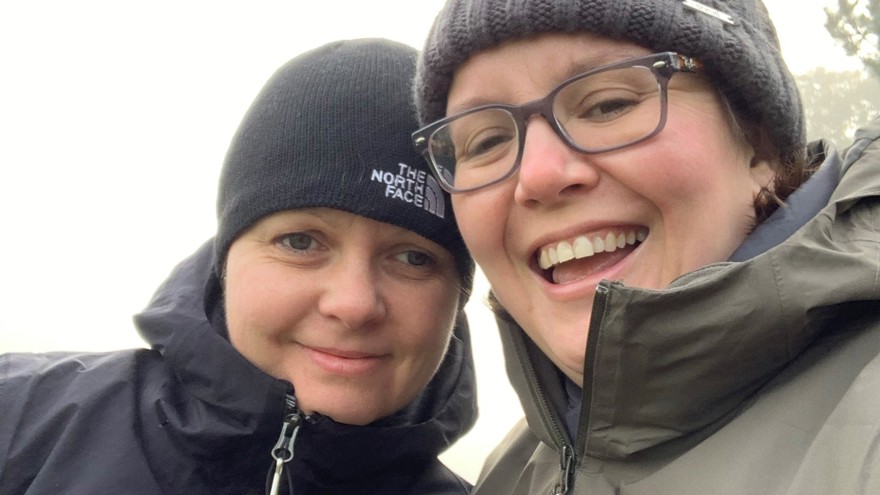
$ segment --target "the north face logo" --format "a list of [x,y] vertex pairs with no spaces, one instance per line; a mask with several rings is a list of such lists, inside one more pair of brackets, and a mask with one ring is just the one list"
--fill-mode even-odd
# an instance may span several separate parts
[[441,218],[445,218],[445,199],[441,188],[434,178],[425,171],[411,167],[403,163],[399,163],[397,173],[373,169],[371,176],[371,181],[384,184],[386,197],[396,199],[423,209]]

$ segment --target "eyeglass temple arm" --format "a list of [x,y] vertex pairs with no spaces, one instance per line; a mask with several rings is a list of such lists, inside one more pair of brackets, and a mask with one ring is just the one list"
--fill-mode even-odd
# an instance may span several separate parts
[[697,74],[703,72],[703,64],[697,59],[679,54],[675,54],[676,63],[677,67],[675,68],[679,71]]

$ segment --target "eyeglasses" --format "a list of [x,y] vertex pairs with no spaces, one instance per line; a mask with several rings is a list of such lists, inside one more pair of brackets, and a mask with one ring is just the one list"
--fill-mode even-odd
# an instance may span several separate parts
[[412,134],[413,145],[429,162],[443,189],[451,193],[467,192],[486,187],[502,181],[513,175],[519,168],[524,148],[527,119],[539,113],[568,146],[581,153],[599,153],[618,149],[639,143],[659,133],[665,125],[667,110],[667,86],[672,75],[679,72],[700,73],[703,66],[696,60],[670,51],[622,61],[585,72],[564,81],[553,89],[546,97],[517,106],[494,104],[477,107],[430,124]]

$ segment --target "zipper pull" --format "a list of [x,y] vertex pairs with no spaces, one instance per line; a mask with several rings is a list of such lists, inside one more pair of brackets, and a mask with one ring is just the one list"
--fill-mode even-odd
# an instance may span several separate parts
[[280,482],[284,464],[288,463],[294,457],[294,444],[301,424],[302,416],[296,406],[295,400],[288,396],[287,402],[287,406],[289,413],[285,416],[281,432],[277,441],[271,452],[271,456],[275,459],[275,466],[272,484],[269,493],[271,495],[278,495],[280,487]]
[[572,447],[567,444],[562,447],[560,454],[560,470],[557,482],[550,495],[565,495],[568,493],[572,466],[574,461],[574,456]]

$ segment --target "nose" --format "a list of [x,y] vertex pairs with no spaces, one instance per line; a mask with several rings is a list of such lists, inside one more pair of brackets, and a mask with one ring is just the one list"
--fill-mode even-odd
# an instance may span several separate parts
[[344,262],[335,264],[322,282],[324,286],[318,305],[318,311],[325,317],[337,320],[346,328],[350,330],[358,330],[380,321],[385,317],[387,309],[382,289],[380,275],[374,271],[371,262],[367,259],[351,259]]
[[597,169],[590,163],[585,154],[576,151],[569,147],[553,129],[548,122],[539,116],[532,116],[528,122],[514,197],[516,202],[523,205],[538,204],[549,205],[575,194],[592,189],[600,179]]

